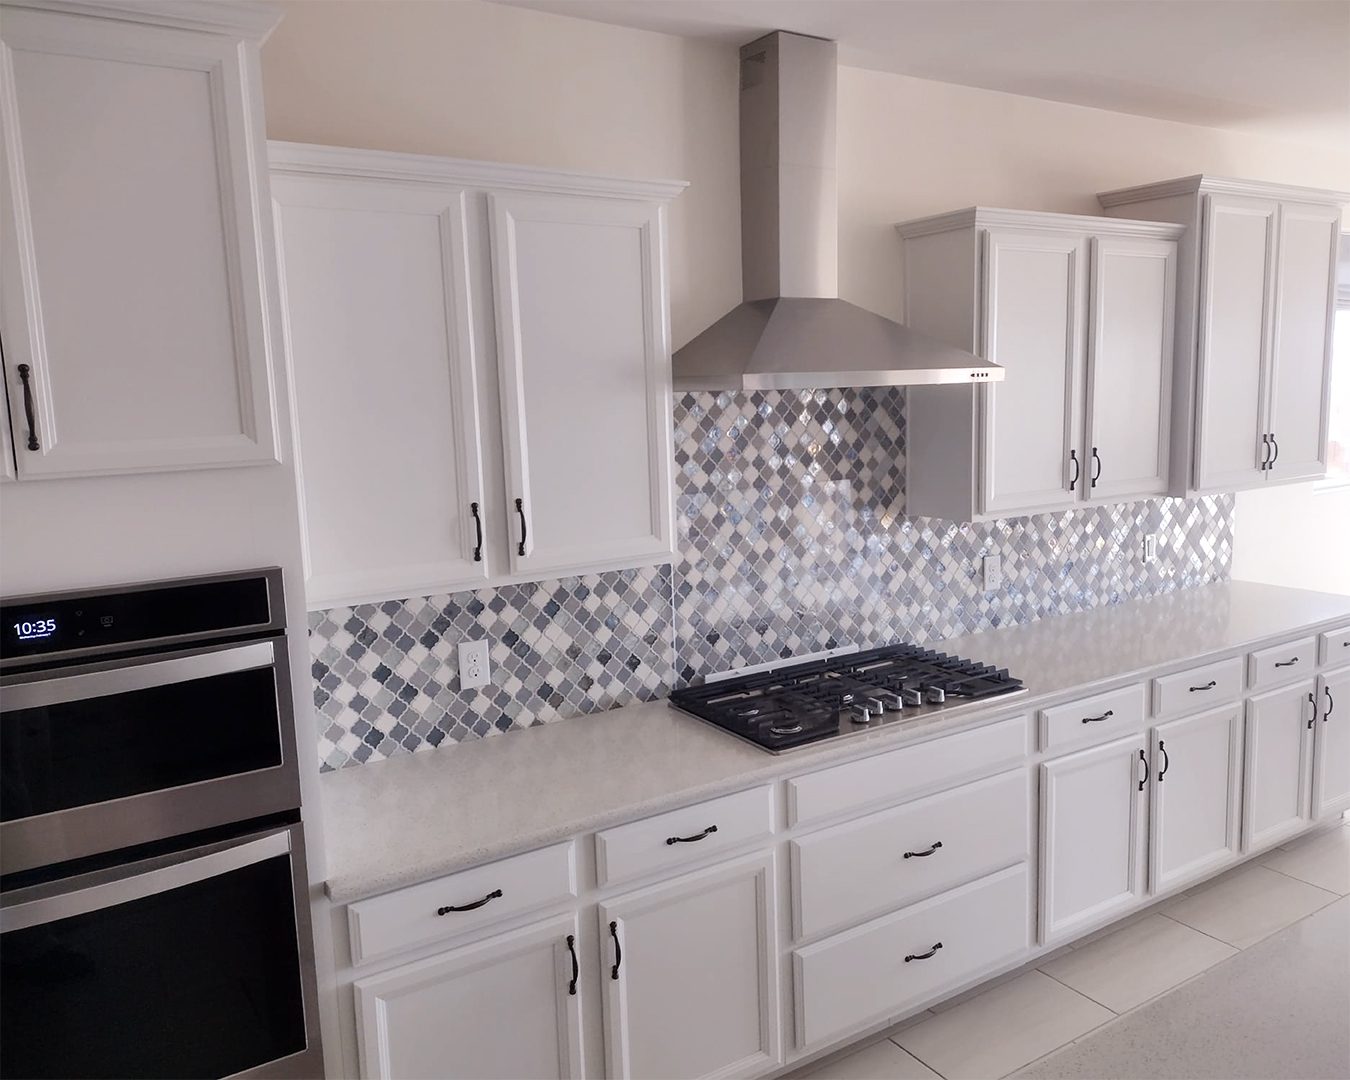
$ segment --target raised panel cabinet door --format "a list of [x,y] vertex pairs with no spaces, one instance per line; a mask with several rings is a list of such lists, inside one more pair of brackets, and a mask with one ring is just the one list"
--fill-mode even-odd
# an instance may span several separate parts
[[1315,725],[1313,800],[1312,814],[1315,819],[1323,819],[1350,809],[1350,667],[1319,677],[1317,687],[1318,718]]
[[1340,234],[1340,208],[1288,203],[1281,205],[1279,216],[1270,430],[1275,448],[1272,467],[1266,472],[1269,483],[1320,478],[1326,470],[1331,351],[1331,331],[1336,282],[1337,247]]
[[1195,487],[1203,491],[1217,491],[1253,485],[1266,479],[1262,464],[1271,454],[1262,436],[1267,433],[1271,318],[1274,296],[1274,242],[1278,204],[1269,200],[1211,194],[1205,196],[1202,222],[1198,352]]
[[1146,892],[1145,794],[1150,768],[1143,734],[1041,764],[1041,856],[1040,931],[1042,943],[1054,942],[1086,926],[1102,922],[1139,904]]
[[324,607],[436,594],[478,586],[488,577],[487,514],[484,498],[473,336],[470,329],[465,192],[452,186],[279,173],[272,180],[287,343],[294,386],[293,403],[309,603]]
[[[0,306],[5,338],[5,379],[14,416],[19,417],[18,472],[21,478],[130,473],[275,462],[277,451],[264,289],[272,287],[264,267],[271,257],[256,47],[226,34],[195,32],[71,14],[6,8],[0,27]],[[31,441],[24,416],[25,374],[34,417]]]
[[1249,852],[1264,848],[1302,830],[1309,819],[1312,754],[1315,734],[1313,730],[1317,714],[1314,681],[1309,680],[1248,699],[1246,706],[1246,737],[1244,779],[1243,850]]
[[781,1062],[775,855],[768,851],[603,902],[599,907],[602,954],[601,981],[606,993],[604,1023],[609,1077],[617,1079],[738,1077],[766,1071]]
[[672,419],[670,356],[664,268],[664,215],[660,204],[616,198],[495,193],[489,196],[512,571],[522,574],[555,573],[640,565],[669,559],[673,550]]
[[538,1080],[542,1078],[579,1078],[584,1075],[582,1009],[585,980],[574,976],[581,962],[576,916],[571,914],[354,982],[361,1077],[369,1080]]
[[1155,894],[1206,875],[1239,855],[1242,766],[1242,705],[1234,705],[1160,725],[1152,730],[1152,775],[1150,783],[1150,886]]
[[982,513],[1005,514],[1072,507],[1082,498],[1089,470],[1082,458],[1082,394],[1085,348],[1084,333],[1086,237],[1071,235],[1043,235],[990,229],[984,239],[984,317],[982,331],[983,355],[1007,368],[1006,380],[978,388],[984,400],[981,425]]
[[1096,237],[1091,242],[1091,284],[1088,359],[1087,459],[1084,468],[1089,499],[1116,499],[1165,494],[1168,489],[1177,247],[1175,242],[1118,237]]

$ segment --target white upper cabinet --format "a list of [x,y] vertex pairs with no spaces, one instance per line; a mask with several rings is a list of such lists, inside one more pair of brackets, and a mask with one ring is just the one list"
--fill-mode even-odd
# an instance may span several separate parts
[[490,194],[498,356],[508,507],[511,518],[510,560],[516,573],[552,574],[654,561],[673,552],[671,379],[663,265],[661,207],[650,202],[555,195]]
[[669,561],[673,553],[672,406],[664,252],[664,203],[683,188],[677,183],[612,180],[431,157],[275,143],[270,148],[287,345],[293,372],[293,405],[311,608],[428,595],[509,582]]
[[1321,477],[1325,474],[1330,372],[1331,322],[1341,205],[1350,200],[1350,194],[1199,176],[1100,194],[1099,199],[1109,213],[1179,223],[1187,227],[1180,249],[1169,491],[1175,495],[1198,494]]
[[3,320],[5,377],[20,478],[129,473],[266,463],[277,460],[266,312],[271,242],[264,167],[257,45],[276,18],[252,6],[109,9],[113,17],[5,7],[0,22],[0,316]]
[[347,604],[476,587],[488,578],[478,399],[466,253],[466,193],[451,185],[413,185],[343,176],[287,175],[276,161],[272,185],[292,379],[309,598],[324,605]]
[[906,322],[915,329],[994,360],[1007,370],[1003,381],[977,386],[921,386],[910,388],[906,513],[960,520],[985,520],[1158,495],[1166,490],[1169,452],[1178,225],[977,208],[904,224]]

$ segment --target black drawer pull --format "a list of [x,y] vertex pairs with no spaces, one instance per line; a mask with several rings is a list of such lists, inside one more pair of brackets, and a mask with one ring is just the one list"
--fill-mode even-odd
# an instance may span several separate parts
[[1308,698],[1311,708],[1311,714],[1306,727],[1311,730],[1317,720],[1317,707],[1315,694],[1311,690],[1308,694]]
[[615,959],[611,971],[611,976],[612,980],[618,980],[622,959],[621,947],[617,931],[617,922],[612,920],[609,924],[609,931],[613,940]]
[[1140,760],[1144,767],[1144,777],[1138,781],[1138,791],[1143,791],[1149,779],[1150,771],[1147,756],[1144,750],[1140,749],[1138,752]]
[[1215,680],[1212,680],[1206,684],[1199,686],[1193,686],[1189,687],[1189,692],[1195,692],[1206,691],[1215,688],[1217,684]]
[[1261,471],[1265,471],[1269,469],[1270,465],[1270,454],[1271,450],[1270,443],[1270,435],[1262,433],[1263,458],[1259,467]]
[[1091,480],[1091,487],[1095,488],[1102,475],[1102,462],[1097,447],[1092,447],[1092,456],[1095,467]]
[[579,964],[575,948],[575,936],[570,934],[566,938],[566,944],[570,955],[572,972],[568,990],[569,996],[575,996],[577,992],[577,983],[579,975]]
[[679,843],[692,843],[700,841],[709,835],[718,831],[717,825],[711,825],[699,833],[685,837],[668,837],[665,842],[668,845],[673,845]]
[[471,502],[470,509],[475,524],[476,540],[472,558],[476,562],[482,562],[483,534],[483,526],[478,502]]
[[1158,745],[1159,750],[1163,758],[1161,770],[1157,773],[1157,783],[1163,782],[1166,773],[1170,765],[1170,758],[1165,749],[1165,742],[1160,739]]
[[936,942],[928,952],[920,954],[909,954],[904,957],[904,962],[907,963],[917,960],[925,960],[934,956],[943,946],[941,942]]
[[1107,710],[1104,714],[1094,717],[1085,717],[1080,721],[1084,724],[1095,722],[1100,722],[1106,720],[1114,715],[1113,710]]
[[1293,666],[1299,663],[1300,659],[1297,655],[1289,660],[1275,663],[1273,667],[1280,668]]
[[1271,432],[1270,439],[1273,449],[1273,455],[1268,466],[1273,469],[1278,460],[1279,454],[1279,446],[1278,441],[1274,433]]
[[484,906],[494,899],[503,897],[503,893],[500,888],[489,893],[480,900],[461,906],[441,906],[437,911],[437,916],[443,916],[450,913],[472,911]]
[[943,847],[942,841],[935,841],[927,850],[921,851],[906,851],[903,855],[904,859],[928,857]]
[[30,382],[30,366],[26,364],[18,364],[17,370],[22,385],[25,416],[28,428],[27,447],[28,451],[37,451],[41,448],[36,432],[35,411],[32,390]]
[[518,555],[523,558],[526,554],[527,530],[527,521],[525,513],[523,509],[523,499],[515,498],[515,507],[519,516],[520,526],[520,538],[517,549]]
[[1324,691],[1327,701],[1327,706],[1322,718],[1323,722],[1326,722],[1332,714],[1334,707],[1334,700],[1330,690],[1329,686],[1324,686]]
[[1070,450],[1070,461],[1074,468],[1073,475],[1070,481],[1069,490],[1073,492],[1080,477],[1081,467],[1076,455],[1076,450]]

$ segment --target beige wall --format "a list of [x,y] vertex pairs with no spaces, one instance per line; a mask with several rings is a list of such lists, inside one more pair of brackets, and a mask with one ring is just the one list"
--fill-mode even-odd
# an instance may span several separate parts
[[[735,49],[468,0],[301,0],[286,5],[286,17],[263,50],[268,133],[273,138],[437,154],[691,181],[671,212],[672,330],[678,346],[740,300]],[[840,280],[842,296],[893,317],[900,314],[900,249],[893,222],[975,203],[1093,214],[1097,190],[1199,172],[1350,189],[1350,153],[863,70],[843,68],[839,86]],[[1316,495],[1304,487],[1241,494],[1239,504],[1236,574],[1350,592],[1350,569],[1340,550],[1350,545],[1350,493]]]

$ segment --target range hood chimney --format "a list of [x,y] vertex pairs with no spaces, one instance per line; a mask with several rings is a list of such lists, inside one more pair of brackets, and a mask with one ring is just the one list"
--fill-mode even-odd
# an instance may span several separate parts
[[677,390],[751,390],[963,383],[1001,380],[1003,368],[838,298],[836,135],[837,87],[837,44],[779,30],[740,48],[740,167],[744,302],[673,354],[674,385]]

